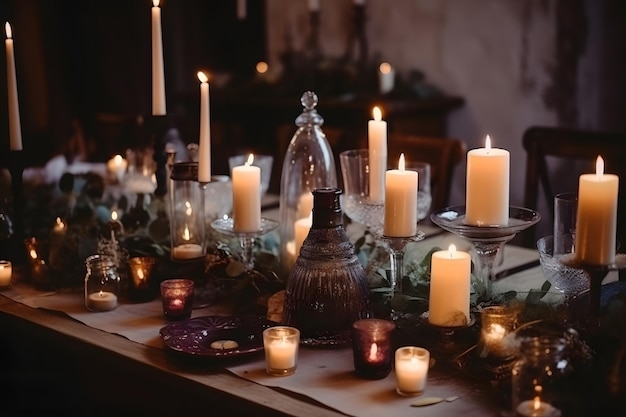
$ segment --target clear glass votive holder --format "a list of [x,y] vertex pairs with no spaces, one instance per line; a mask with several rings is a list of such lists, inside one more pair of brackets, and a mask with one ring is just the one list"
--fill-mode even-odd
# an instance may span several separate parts
[[121,278],[116,267],[116,260],[111,256],[97,254],[87,257],[85,261],[86,271],[84,282],[84,288],[85,306],[89,311],[98,312],[109,311],[117,308],[119,302]]
[[194,282],[189,279],[179,278],[181,279],[169,279],[161,282],[160,287],[164,317],[168,320],[174,321],[187,319],[191,317],[194,292]]
[[297,366],[298,354],[300,339],[300,332],[297,328],[285,326],[276,326],[268,328],[263,331],[263,338],[266,366],[266,371],[269,375],[276,376],[287,376],[295,373]]
[[130,278],[128,289],[128,295],[130,300],[134,302],[143,302],[153,300],[157,295],[152,282],[152,271],[156,262],[155,257],[145,256],[136,256],[138,257],[133,257],[128,260],[128,268],[130,272]]
[[479,356],[502,360],[510,359],[515,356],[516,348],[514,333],[513,333],[517,326],[517,315],[515,310],[505,306],[490,306],[483,308],[481,314],[481,330],[478,343],[478,348]]
[[376,380],[385,378],[390,373],[393,361],[392,356],[391,335],[396,326],[393,322],[387,320],[375,319],[361,319],[354,323],[352,329],[352,341],[355,372],[361,378]]
[[11,261],[5,260],[0,260],[0,291],[10,289],[12,282],[12,265]]
[[411,346],[405,346],[397,349],[395,353],[395,368],[396,392],[403,396],[415,396],[420,394],[425,390],[430,362],[430,353],[426,348]]

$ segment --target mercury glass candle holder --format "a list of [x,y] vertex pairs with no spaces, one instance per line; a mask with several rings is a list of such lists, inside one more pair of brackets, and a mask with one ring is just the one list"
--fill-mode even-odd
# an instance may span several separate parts
[[192,310],[194,294],[194,282],[189,279],[168,279],[160,283],[160,290],[164,317],[168,320],[181,320],[190,318]]
[[489,306],[482,309],[481,314],[481,329],[478,347],[479,356],[485,358],[493,358],[499,360],[503,360],[510,359],[514,356],[516,351],[515,336],[514,332],[517,326],[517,314],[514,310],[505,306]]
[[128,260],[128,268],[130,272],[130,280],[128,290],[129,299],[134,302],[143,302],[153,300],[157,295],[152,282],[152,273],[156,260],[154,257],[144,256],[136,256],[138,257],[133,257]]
[[396,327],[395,323],[387,320],[373,319],[360,319],[353,324],[352,333],[352,339],[354,366],[357,375],[362,378],[375,380],[385,378],[391,371],[393,356],[391,335],[393,331]]

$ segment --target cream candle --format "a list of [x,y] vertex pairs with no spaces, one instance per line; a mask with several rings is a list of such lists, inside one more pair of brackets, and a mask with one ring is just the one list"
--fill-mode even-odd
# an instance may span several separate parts
[[575,256],[581,262],[596,265],[608,265],[615,261],[617,213],[619,179],[617,175],[611,174],[604,174],[604,160],[599,156],[596,162],[596,174],[584,174],[579,177],[578,200],[576,223],[575,246]]
[[197,75],[200,82],[200,117],[199,140],[198,171],[198,181],[201,183],[206,183],[211,181],[211,149],[210,126],[210,112],[209,89],[208,78],[203,72],[199,71]]
[[506,150],[491,147],[491,138],[487,136],[484,148],[470,150],[467,155],[466,196],[466,223],[471,225],[482,226],[507,225],[509,217],[509,187],[510,153]]
[[303,218],[307,217],[311,214],[313,207],[313,193],[309,191],[302,194],[299,198],[297,209],[297,218]]
[[107,161],[107,169],[109,176],[113,178],[119,182],[123,179],[124,174],[126,171],[128,163],[121,155],[117,154]]
[[23,149],[22,144],[21,125],[20,121],[19,104],[16,77],[16,73],[14,51],[14,46],[12,36],[12,32],[10,24],[6,21],[5,28],[7,38],[5,41],[6,57],[7,79],[8,111],[10,142],[10,150],[18,151]]
[[118,305],[118,297],[114,293],[105,291],[100,291],[89,294],[87,300],[87,306],[89,310],[94,311],[109,311],[115,309]]
[[406,346],[397,349],[395,356],[395,368],[396,390],[399,394],[408,396],[417,395],[422,392],[425,388],[428,372],[430,359],[430,355],[429,351],[423,348],[410,346]]
[[252,153],[247,162],[242,166],[237,166],[232,169],[233,205],[233,227],[236,232],[255,232],[259,230],[261,226],[261,193],[260,168],[252,165],[253,159]]
[[164,76],[163,51],[162,41],[161,18],[161,10],[159,6],[159,0],[153,0],[153,6],[151,10],[151,24],[152,46],[152,115],[166,115],[165,81]]
[[406,237],[415,236],[417,229],[417,199],[418,175],[416,171],[405,170],[405,163],[404,154],[400,154],[397,170],[390,170],[386,172],[385,181],[384,228],[384,232],[385,236],[394,237]]
[[562,415],[561,411],[557,408],[546,402],[541,401],[539,397],[536,397],[532,400],[526,400],[522,402],[516,407],[516,411],[520,416],[529,417],[559,417]]
[[376,202],[380,202],[384,201],[385,195],[385,172],[387,169],[387,122],[382,119],[382,113],[379,107],[373,107],[373,120],[368,120],[368,144],[369,174],[369,196],[371,201]]
[[300,337],[300,333],[298,329],[292,327],[282,326],[276,326],[263,330],[263,339],[265,354],[266,366],[266,370],[270,375],[281,376],[289,375],[294,373],[297,365],[297,360]]
[[7,260],[0,260],[0,289],[7,288],[11,286],[12,272],[12,263]]
[[67,228],[65,224],[61,218],[57,217],[55,221],[55,223],[52,230],[53,234],[54,234],[58,236],[63,236],[67,233]]
[[395,81],[395,71],[391,65],[386,62],[384,62],[379,65],[378,77],[379,75],[379,90],[381,94],[385,94],[393,90]]
[[431,275],[429,305],[429,322],[434,325],[451,327],[464,326],[469,322],[471,257],[467,252],[456,250],[455,245],[450,245],[448,249],[433,253],[431,257]]

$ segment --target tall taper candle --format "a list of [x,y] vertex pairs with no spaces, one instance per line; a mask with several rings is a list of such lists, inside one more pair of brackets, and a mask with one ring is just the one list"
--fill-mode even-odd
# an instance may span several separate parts
[[12,32],[10,24],[6,21],[5,28],[7,39],[5,40],[6,54],[8,102],[9,131],[10,137],[10,150],[22,151],[22,140],[20,118],[18,97],[16,77],[14,50],[14,46],[12,36]]
[[617,175],[611,174],[604,174],[604,160],[598,156],[596,164],[596,174],[584,174],[579,177],[578,202],[575,238],[576,236],[575,248],[576,258],[582,262],[595,265],[605,265],[613,263],[615,259],[617,214],[619,179]]
[[211,181],[211,152],[210,129],[210,113],[209,90],[208,78],[203,72],[199,71],[197,75],[201,83],[200,86],[200,118],[199,141],[198,170],[198,181],[201,183],[206,183]]
[[166,115],[165,81],[164,76],[163,50],[162,41],[161,18],[161,11],[159,7],[159,0],[153,0],[153,6],[151,11],[152,25],[152,101],[152,115]]
[[382,113],[379,107],[373,107],[373,120],[368,120],[368,155],[370,172],[369,173],[369,186],[370,184],[369,194],[370,200],[376,202],[382,202],[385,197],[385,173],[387,169],[387,122],[382,120]]
[[468,152],[467,157],[466,196],[466,222],[471,225],[484,226],[507,225],[509,217],[509,151],[491,147],[491,139],[487,135],[485,143],[485,148],[473,149]]

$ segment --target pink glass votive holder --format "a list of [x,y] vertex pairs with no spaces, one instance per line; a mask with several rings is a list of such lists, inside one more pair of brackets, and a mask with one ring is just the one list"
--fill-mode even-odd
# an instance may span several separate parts
[[194,282],[189,279],[170,279],[161,282],[160,287],[162,302],[164,316],[168,320],[181,320],[190,318],[192,309],[194,290]]
[[355,372],[359,377],[372,380],[385,378],[391,371],[393,355],[392,349],[391,338],[392,333],[396,326],[393,322],[387,320],[375,319],[364,319],[354,322],[352,329],[352,342]]

